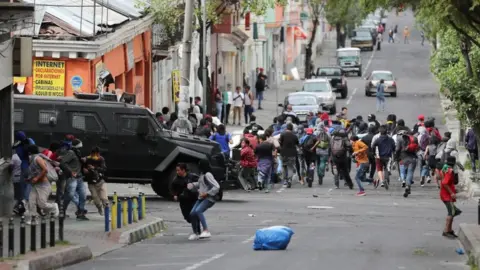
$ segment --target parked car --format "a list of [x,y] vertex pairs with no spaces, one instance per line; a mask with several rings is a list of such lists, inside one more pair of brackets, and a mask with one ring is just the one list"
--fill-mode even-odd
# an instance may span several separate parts
[[361,29],[357,29],[355,30],[354,31],[354,35],[351,39],[351,47],[357,48],[365,50],[369,50],[373,51],[374,49],[374,40],[372,37],[372,33],[370,30],[366,29],[362,30]]
[[337,61],[337,65],[341,67],[346,73],[352,72],[357,73],[357,76],[361,77],[362,75],[362,64],[360,51],[362,51],[358,48],[340,48],[342,49],[337,49],[336,53]]
[[292,106],[292,111],[296,114],[298,119],[300,123],[307,123],[307,117],[310,112],[316,113],[320,111],[324,111],[325,107],[323,102],[322,104],[322,99],[319,99],[314,93],[300,92],[293,92],[288,95],[285,99],[283,103],[278,104],[278,106],[283,108],[284,112],[289,104]]
[[376,45],[376,39],[378,34],[378,30],[377,27],[379,26],[372,21],[364,21],[364,23],[359,26],[358,29],[367,29],[371,32],[373,40],[373,44]]
[[300,92],[309,93],[314,94],[317,98],[320,104],[322,104],[323,109],[328,110],[330,114],[336,114],[336,94],[333,90],[329,81],[327,78],[316,78],[314,79],[310,79],[305,81],[302,88]]
[[341,67],[337,66],[330,66],[328,67],[319,67],[316,72],[316,77],[319,78],[327,78],[329,81],[331,85],[333,92],[341,94],[341,98],[344,99],[347,97],[348,93],[348,87],[347,80],[345,76],[345,71],[343,71]]
[[376,93],[376,89],[378,84],[381,79],[383,79],[386,86],[385,93],[386,93],[390,94],[393,98],[397,96],[397,85],[396,80],[394,76],[391,71],[379,70],[375,70],[377,71],[372,71],[372,73],[366,78],[367,82],[365,88],[365,95],[370,97],[372,93]]

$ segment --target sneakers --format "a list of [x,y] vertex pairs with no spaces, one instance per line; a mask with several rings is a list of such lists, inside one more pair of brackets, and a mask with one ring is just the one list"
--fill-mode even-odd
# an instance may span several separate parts
[[421,187],[424,187],[425,181],[425,177],[422,177],[420,183]]
[[361,196],[365,196],[366,195],[365,191],[360,191],[356,193],[357,194],[355,195],[360,197]]
[[458,236],[452,231],[450,232],[442,232],[442,236],[443,236],[450,239],[456,239]]
[[404,194],[403,195],[406,199],[410,193],[411,195],[410,187],[407,187],[405,190]]
[[430,184],[431,182],[431,178],[429,175],[427,178],[427,183]]
[[89,219],[84,215],[78,215],[76,218],[77,221],[88,221]]
[[104,214],[103,210],[103,206],[97,206],[97,209],[100,216],[103,216]]
[[199,239],[199,235],[195,234],[191,234],[188,238],[189,242],[190,241],[198,240]]
[[207,231],[203,231],[200,235],[199,237],[200,239],[209,238],[211,237],[211,233]]
[[402,188],[405,188],[406,186],[406,182],[404,181],[402,181]]

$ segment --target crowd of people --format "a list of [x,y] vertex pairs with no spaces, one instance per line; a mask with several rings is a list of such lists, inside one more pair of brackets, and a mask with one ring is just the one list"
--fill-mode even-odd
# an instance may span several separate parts
[[[35,216],[42,215],[48,215],[52,213],[57,216],[63,211],[64,216],[68,217],[66,210],[72,201],[76,207],[76,219],[80,221],[88,220],[87,216],[85,182],[87,183],[92,199],[98,210],[99,214],[103,215],[103,210],[108,204],[108,200],[106,188],[106,164],[104,159],[100,154],[99,147],[94,147],[88,156],[81,156],[82,141],[68,134],[62,142],[53,142],[48,149],[41,149],[35,143],[34,138],[29,138],[25,132],[18,130],[15,134],[15,140],[11,165],[12,179],[14,186],[14,195],[16,202],[13,212],[18,215],[27,217],[26,221],[29,225]],[[56,185],[55,203],[49,203],[49,197],[52,193],[52,185]]]

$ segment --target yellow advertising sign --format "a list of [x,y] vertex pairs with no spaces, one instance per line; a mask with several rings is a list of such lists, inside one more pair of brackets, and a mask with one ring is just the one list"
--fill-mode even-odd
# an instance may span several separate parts
[[41,96],[59,96],[63,97],[65,94],[65,61],[41,60],[34,60],[33,67],[33,94]]
[[175,103],[178,103],[180,100],[179,96],[180,92],[180,78],[181,80],[180,74],[180,70],[173,70],[172,73],[172,85],[173,99]]

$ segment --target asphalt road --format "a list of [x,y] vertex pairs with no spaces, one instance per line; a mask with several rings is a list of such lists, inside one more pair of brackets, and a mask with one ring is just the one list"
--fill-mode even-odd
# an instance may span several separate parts
[[[441,235],[446,213],[445,207],[438,198],[438,189],[433,185],[421,188],[418,184],[418,171],[416,183],[413,187],[411,196],[406,199],[402,197],[403,190],[395,179],[389,191],[381,189],[374,190],[372,186],[366,186],[367,197],[354,197],[355,190],[342,189],[334,190],[331,176],[326,178],[322,187],[315,186],[311,189],[296,184],[292,189],[277,188],[274,192],[267,194],[257,192],[247,193],[236,191],[226,192],[224,201],[218,203],[206,213],[207,221],[213,235],[211,239],[191,242],[187,240],[191,227],[183,221],[177,203],[163,201],[149,202],[150,214],[162,217],[167,221],[168,229],[165,234],[65,269],[94,270],[121,269],[201,270],[292,269],[352,269],[379,270],[400,269],[431,270],[448,269],[470,269],[465,265],[466,257],[457,254],[455,250],[459,245],[458,241],[444,239]],[[387,112],[378,115],[383,122],[388,113],[394,113],[412,126],[420,113],[437,118],[437,124],[441,127],[443,118],[437,92],[437,86],[429,72],[429,47],[420,45],[418,32],[413,30],[411,44],[383,44],[382,50],[374,53],[363,53],[365,74],[372,70],[391,70],[398,79],[399,90],[397,98],[387,98]],[[253,237],[256,229],[272,225],[288,225],[296,232],[286,251],[252,251]],[[350,117],[360,114],[365,116],[375,111],[375,99],[364,95],[365,81],[360,78],[350,77],[350,96],[345,100],[339,100],[338,106],[348,105]],[[457,204],[465,212],[454,223],[471,222],[476,220],[476,208],[474,202],[464,201]],[[398,24],[400,30],[406,25],[413,29],[414,23],[411,14],[399,17],[390,16],[388,25]],[[324,209],[309,209],[308,206],[324,206]]]

